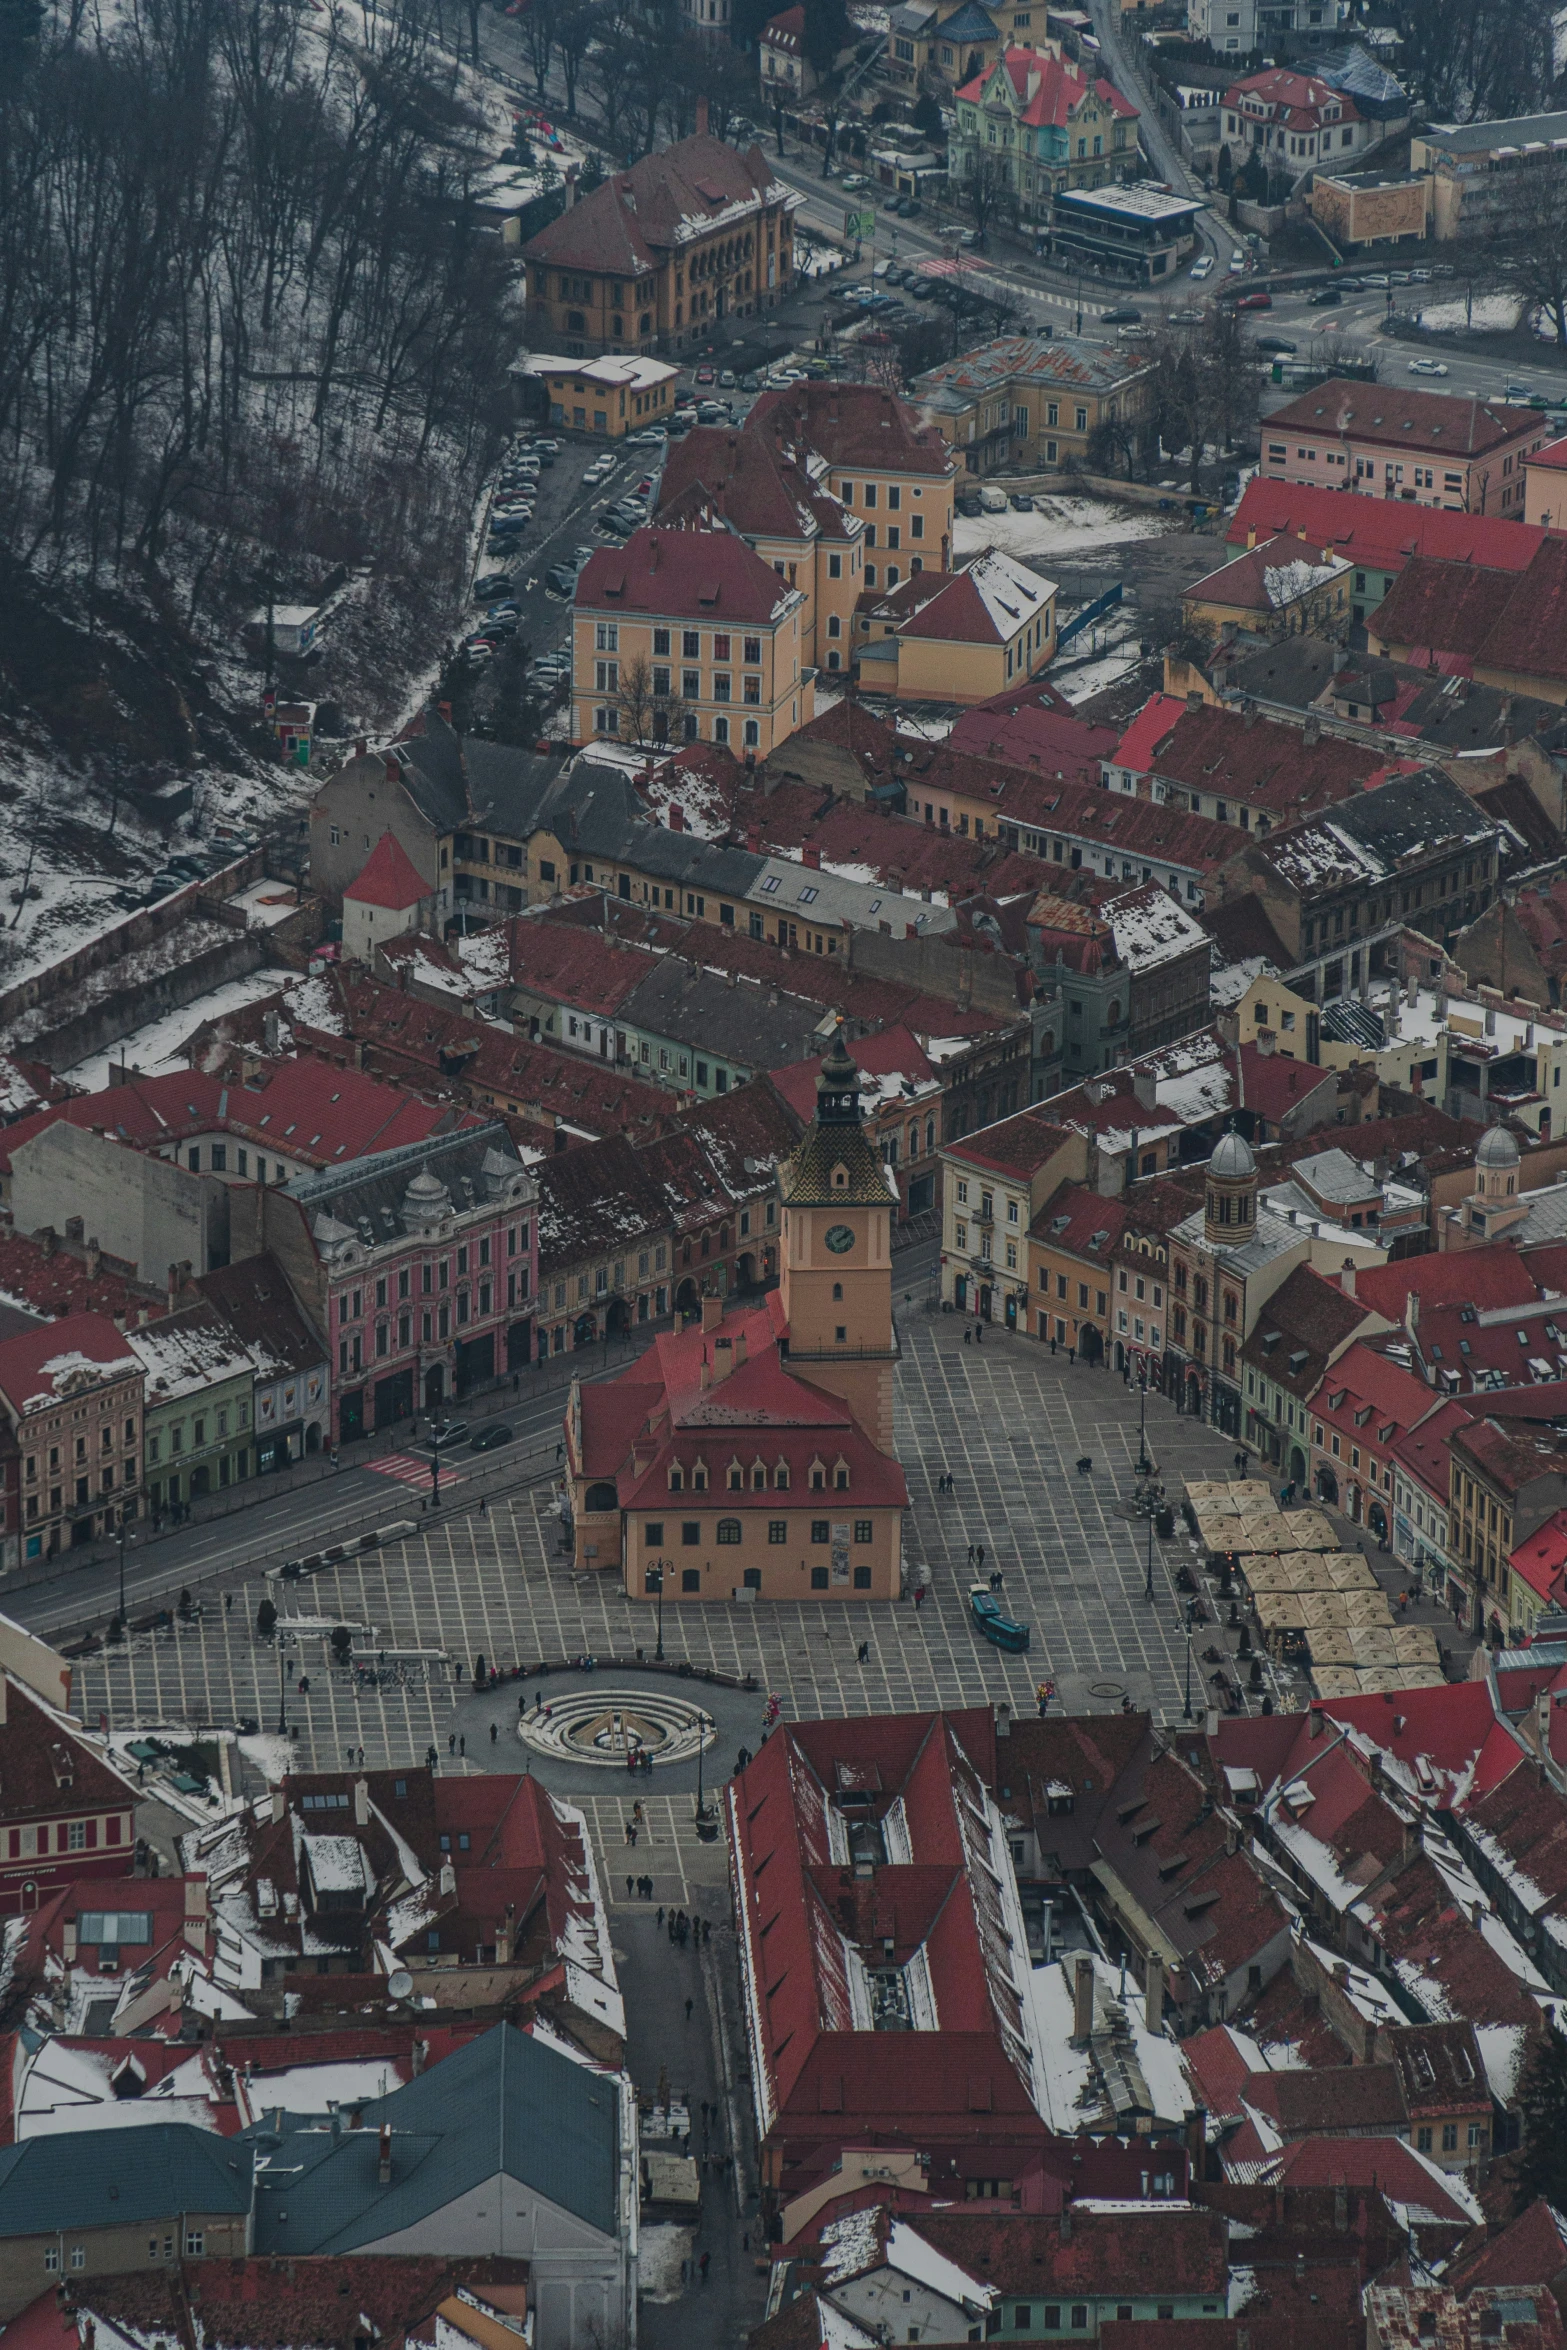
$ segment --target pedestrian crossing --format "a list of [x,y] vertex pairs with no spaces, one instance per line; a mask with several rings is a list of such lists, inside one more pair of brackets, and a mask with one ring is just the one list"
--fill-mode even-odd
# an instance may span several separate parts
[[[407,1484],[429,1487],[431,1483],[431,1465],[428,1459],[405,1453],[395,1453],[362,1464],[374,1473],[392,1477]],[[441,1489],[458,1486],[466,1481],[464,1473],[448,1469],[443,1463],[440,1474]]]

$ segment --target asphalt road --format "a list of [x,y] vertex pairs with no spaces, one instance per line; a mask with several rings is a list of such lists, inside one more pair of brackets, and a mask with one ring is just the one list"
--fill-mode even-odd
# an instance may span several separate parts
[[[1567,400],[1567,359],[1541,343],[1526,359],[1519,360],[1516,337],[1497,338],[1500,356],[1462,348],[1440,337],[1417,343],[1386,333],[1387,289],[1369,289],[1330,307],[1312,307],[1307,293],[1275,293],[1271,311],[1251,314],[1256,332],[1279,335],[1296,343],[1301,361],[1324,343],[1347,345],[1357,354],[1375,357],[1382,382],[1402,379],[1435,392],[1501,396],[1509,384],[1524,384],[1529,391]],[[1408,310],[1462,298],[1454,280],[1436,280],[1430,285],[1393,288],[1399,307]],[[1409,368],[1411,358],[1431,357],[1448,369],[1440,379]],[[1295,393],[1268,386],[1262,401],[1264,414],[1295,397]]]

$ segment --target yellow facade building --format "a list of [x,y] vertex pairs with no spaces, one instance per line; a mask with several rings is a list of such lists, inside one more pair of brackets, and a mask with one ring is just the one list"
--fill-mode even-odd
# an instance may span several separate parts
[[577,582],[573,621],[572,739],[579,744],[597,737],[652,742],[709,741],[760,762],[814,713],[814,685],[805,656],[806,598],[730,531],[650,527],[636,532],[623,548],[600,550],[586,565]]
[[670,364],[639,355],[612,355],[592,360],[577,360],[543,354],[530,354],[516,367],[515,374],[538,385],[547,406],[547,420],[551,426],[615,440],[667,418],[673,407],[677,369]]
[[1056,585],[1000,551],[988,548],[956,572],[925,571],[892,591],[862,596],[856,615],[855,664],[861,687],[902,699],[971,704],[988,700],[1045,669],[1056,651]]
[[777,1175],[782,1209],[780,1287],[760,1305],[724,1313],[717,1297],[705,1298],[698,1322],[661,1338],[615,1381],[572,1386],[565,1427],[575,1560],[581,1570],[618,1570],[628,1597],[655,1603],[899,1598],[906,1485],[892,1451],[892,1375],[897,1352],[891,1305],[891,1234],[897,1199],[859,1117],[859,1075],[840,1033],[819,1071],[815,1118]]

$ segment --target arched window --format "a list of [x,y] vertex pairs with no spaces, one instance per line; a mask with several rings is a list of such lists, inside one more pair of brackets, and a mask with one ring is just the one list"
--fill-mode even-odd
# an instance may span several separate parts
[[717,1541],[720,1546],[735,1546],[741,1543],[741,1521],[736,1518],[723,1518],[718,1521],[717,1530]]
[[613,1481],[600,1481],[589,1486],[584,1497],[584,1510],[589,1513],[611,1511],[618,1507],[617,1487]]
[[834,1302],[842,1302],[843,1298],[843,1287],[841,1282],[834,1282],[832,1294]]

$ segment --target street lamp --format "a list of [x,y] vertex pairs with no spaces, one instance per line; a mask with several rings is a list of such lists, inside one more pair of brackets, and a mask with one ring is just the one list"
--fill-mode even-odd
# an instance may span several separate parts
[[646,1585],[656,1594],[657,1608],[657,1628],[655,1661],[664,1661],[664,1652],[662,1640],[662,1597],[664,1585],[664,1563],[660,1560],[646,1570]]
[[1193,1719],[1191,1684],[1192,1674],[1193,1622],[1195,1599],[1188,1599],[1186,1611],[1186,1648],[1185,1689],[1183,1709],[1183,1719],[1189,1722]]
[[280,1677],[278,1735],[286,1738],[288,1731],[286,1716],[286,1679],[289,1668],[289,1661],[284,1652],[284,1644],[279,1642],[279,1661]]
[[694,1818],[698,1825],[704,1824],[709,1818],[709,1812],[704,1800],[703,1781],[706,1730],[708,1726],[708,1718],[699,1708],[698,1731],[698,1785]]
[[126,1628],[125,1552],[127,1538],[124,1515],[122,1511],[116,1533],[118,1556],[118,1613],[122,1631]]
[[1151,1468],[1146,1446],[1146,1414],[1147,1372],[1146,1363],[1142,1363],[1139,1370],[1140,1392],[1139,1449],[1137,1468],[1139,1475],[1146,1476]]
[[1153,1553],[1154,1519],[1150,1511],[1147,1521],[1147,1548],[1145,1594],[1145,1599],[1151,1603],[1154,1597],[1153,1582]]

